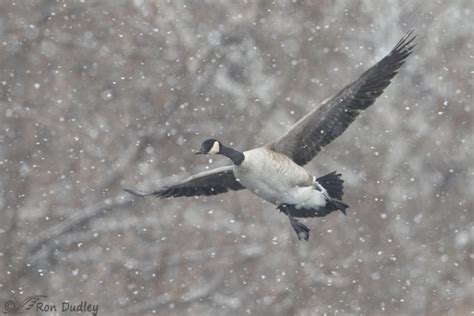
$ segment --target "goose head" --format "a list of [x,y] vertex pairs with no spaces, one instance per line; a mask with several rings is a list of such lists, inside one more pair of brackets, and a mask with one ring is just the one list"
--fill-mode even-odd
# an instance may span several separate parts
[[200,150],[194,154],[217,154],[225,156],[231,160],[235,165],[239,165],[245,160],[245,155],[241,152],[232,148],[223,145],[222,143],[215,139],[206,139],[202,144]]
[[214,139],[206,139],[202,144],[200,150],[195,153],[196,154],[221,154],[221,150],[223,146],[218,140]]

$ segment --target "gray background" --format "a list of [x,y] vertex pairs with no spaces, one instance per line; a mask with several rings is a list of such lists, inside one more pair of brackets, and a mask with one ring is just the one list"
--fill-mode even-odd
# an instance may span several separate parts
[[[47,302],[59,304],[64,300],[100,304],[100,314],[227,315],[358,315],[468,315],[473,309],[473,177],[472,52],[472,1],[463,1],[199,1],[8,1],[0,1],[0,289],[1,309],[5,300],[36,294],[48,295]],[[229,163],[223,157],[197,157],[191,154],[205,138],[214,137],[243,150],[274,140],[302,115],[346,85],[383,56],[411,28],[416,30],[418,46],[382,97],[306,168],[316,176],[338,169],[345,179],[345,201],[351,206],[346,217],[339,213],[306,222],[312,230],[309,243],[297,241],[287,219],[269,204],[245,191],[215,197],[168,200],[134,200],[121,190],[126,187],[150,190],[203,169]]]

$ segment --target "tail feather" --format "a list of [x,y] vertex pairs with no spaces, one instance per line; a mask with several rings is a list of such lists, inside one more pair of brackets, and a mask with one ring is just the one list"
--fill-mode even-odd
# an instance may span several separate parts
[[344,215],[348,215],[346,213],[346,209],[350,206],[345,203],[339,200],[333,199],[331,199],[328,203],[326,207],[329,211],[338,210],[340,210]]
[[343,190],[343,182],[344,182],[341,178],[341,174],[337,174],[335,170],[334,172],[325,175],[316,179],[316,180],[327,192],[330,198],[326,206],[327,211],[330,212],[337,210],[340,210],[346,216],[346,210],[349,206],[341,200],[344,193]]
[[316,179],[317,182],[326,189],[326,190],[331,198],[338,200],[342,200],[343,193],[343,182],[344,182],[341,178],[341,174],[337,174],[336,171],[333,172],[325,175]]

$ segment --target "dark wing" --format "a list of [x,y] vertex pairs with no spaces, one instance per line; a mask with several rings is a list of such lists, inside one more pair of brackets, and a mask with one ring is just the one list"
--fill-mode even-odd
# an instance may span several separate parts
[[142,197],[151,195],[162,198],[187,196],[191,196],[214,195],[227,192],[230,190],[238,190],[245,189],[236,179],[234,175],[232,166],[226,166],[199,173],[173,185],[166,186],[159,190],[149,193],[143,193],[126,189],[126,191],[136,196]]
[[375,99],[380,96],[404,63],[406,58],[410,55],[415,44],[411,44],[415,38],[410,31],[403,37],[387,56],[369,69],[356,80],[346,87],[336,95],[323,103],[300,120],[279,140],[268,145],[272,150],[285,154],[299,165],[304,165],[310,161],[327,145],[344,132],[360,113],[374,103]]

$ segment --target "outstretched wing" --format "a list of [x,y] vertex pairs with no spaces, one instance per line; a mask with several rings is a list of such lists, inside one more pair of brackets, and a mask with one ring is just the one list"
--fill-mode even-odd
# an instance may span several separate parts
[[415,45],[412,41],[416,38],[409,32],[403,37],[387,56],[369,69],[356,80],[346,87],[336,95],[323,103],[300,120],[281,138],[275,142],[269,144],[270,148],[286,155],[299,165],[304,165],[310,161],[327,145],[344,132],[360,113],[374,103],[391,81],[412,51]]
[[235,191],[245,189],[236,179],[234,175],[232,166],[226,166],[199,173],[173,185],[166,186],[159,190],[149,193],[143,193],[127,189],[125,190],[133,195],[142,197],[151,195],[162,198],[187,196],[191,196],[214,195],[227,192],[231,189]]

